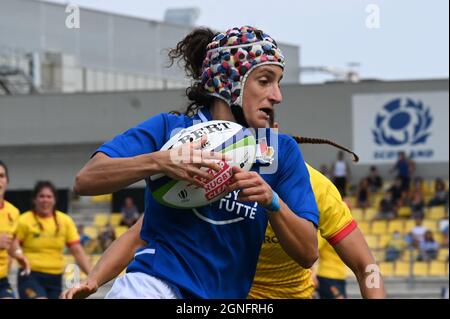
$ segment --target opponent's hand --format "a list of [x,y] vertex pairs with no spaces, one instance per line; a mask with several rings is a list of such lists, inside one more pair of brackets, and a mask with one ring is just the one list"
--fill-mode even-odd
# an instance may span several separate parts
[[60,299],[84,299],[95,293],[98,289],[98,286],[96,282],[91,280],[84,281],[79,287],[75,288],[71,288],[67,289],[60,295]]
[[17,261],[19,264],[21,269],[23,269],[21,273],[21,275],[25,275],[28,276],[31,272],[31,267],[27,257],[22,254],[18,254],[20,255],[15,255],[14,257]]
[[218,161],[227,160],[227,156],[221,153],[210,151],[206,151],[202,150],[202,146],[208,141],[205,135],[200,140],[184,144],[171,150],[157,152],[158,154],[157,160],[159,165],[159,170],[166,175],[177,180],[185,180],[202,188],[203,184],[198,178],[193,178],[196,176],[209,181],[213,179],[213,175],[204,170],[200,167],[206,167],[218,172],[221,170]]
[[238,200],[246,202],[256,202],[263,206],[269,205],[272,201],[273,197],[273,193],[271,188],[258,173],[254,172],[247,172],[235,166],[232,169],[233,176],[230,183],[227,187],[227,191],[231,192],[235,190],[240,189]]
[[13,240],[11,236],[7,234],[0,234],[0,249],[9,249],[12,243],[12,239]]

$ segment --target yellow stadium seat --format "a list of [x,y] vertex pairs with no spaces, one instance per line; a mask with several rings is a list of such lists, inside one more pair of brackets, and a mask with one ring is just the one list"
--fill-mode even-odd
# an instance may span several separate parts
[[378,236],[376,235],[365,235],[365,238],[369,247],[372,249],[377,249],[379,248],[378,243]]
[[128,227],[124,226],[117,226],[113,229],[115,229],[115,233],[117,239],[119,237],[128,230]]
[[405,233],[409,233],[415,226],[415,221],[413,220],[406,220],[404,224],[404,227]]
[[424,180],[422,184],[422,190],[423,194],[428,195],[432,195],[432,194],[434,191],[434,181],[432,180]]
[[446,272],[447,264],[446,262],[438,261],[432,261],[430,264],[429,275],[432,276],[446,276],[447,274]]
[[98,231],[96,227],[90,226],[85,226],[84,229],[84,233],[92,239],[93,239],[97,238],[98,234]]
[[94,254],[96,255],[91,255],[91,262],[92,266],[95,266],[100,258],[101,258],[102,255],[98,254]]
[[91,198],[91,202],[94,203],[107,203],[112,201],[112,194],[104,194],[106,195],[102,195],[92,196]]
[[393,231],[397,231],[401,233],[402,235],[404,232],[404,221],[402,220],[390,220],[388,224],[388,232],[391,234],[395,232]]
[[434,233],[438,232],[438,225],[436,220],[424,220],[423,222],[423,226],[430,230]]
[[398,217],[409,218],[411,215],[411,208],[407,206],[403,206],[399,208],[397,212]]
[[379,240],[379,247],[384,248],[386,247],[387,243],[391,240],[392,236],[391,234],[382,234],[384,235],[380,235]]
[[384,194],[382,193],[377,193],[372,196],[372,207],[376,208],[377,210],[379,207],[379,205],[384,196]]
[[373,248],[372,253],[374,257],[377,262],[380,262],[385,260],[385,253],[384,249],[374,249]]
[[448,262],[449,253],[449,249],[447,248],[440,248],[438,252],[438,255],[437,260],[439,261],[443,261]]
[[353,208],[351,211],[351,213],[354,219],[359,222],[364,220],[363,210],[360,208]]
[[110,219],[110,214],[103,213],[99,213],[94,216],[94,220],[93,225],[99,228],[103,227],[107,224],[109,223]]
[[395,263],[395,274],[396,276],[405,277],[410,276],[410,263],[408,262],[404,262],[400,261]]
[[365,221],[362,221],[357,223],[358,225],[358,227],[364,235],[366,235],[370,234],[370,227],[369,223]]
[[122,220],[122,214],[118,213],[115,213],[111,214],[110,218],[110,222],[112,226],[119,226],[119,225]]
[[368,207],[365,211],[365,220],[373,220],[375,216],[376,216],[378,212],[378,208],[372,207]]
[[385,277],[390,277],[394,276],[394,263],[390,262],[381,262],[379,265],[381,274]]
[[408,249],[406,250],[404,250],[401,256],[401,261],[408,262],[412,259],[412,261],[414,261],[416,260],[418,255],[418,251],[414,249],[415,250]]
[[357,202],[356,201],[356,197],[354,196],[347,196],[345,199],[345,200],[350,206],[351,207],[353,208],[356,207]]
[[413,272],[415,276],[423,277],[428,276],[428,270],[429,266],[428,262],[420,262],[416,261],[413,266]]
[[425,214],[426,218],[435,220],[444,219],[446,214],[445,213],[445,207],[443,206],[436,206],[428,208],[428,209]]
[[371,234],[378,235],[384,234],[387,233],[387,222],[383,220],[375,220],[377,221],[373,221],[371,227]]

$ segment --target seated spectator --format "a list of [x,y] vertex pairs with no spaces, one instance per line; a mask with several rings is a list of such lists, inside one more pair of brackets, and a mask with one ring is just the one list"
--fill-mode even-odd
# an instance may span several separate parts
[[402,238],[401,234],[397,231],[395,231],[392,235],[392,237],[387,244],[385,248],[385,261],[390,262],[396,261],[401,255],[404,250],[408,245],[406,241]]
[[370,191],[373,192],[377,192],[382,188],[383,182],[383,181],[378,171],[376,166],[372,166],[371,165],[369,174],[367,178],[369,186]]
[[130,197],[126,197],[124,203],[124,205],[121,210],[122,215],[122,219],[120,225],[130,227],[139,219],[139,212],[137,208],[134,203],[133,199]]
[[444,182],[441,178],[437,178],[435,181],[435,189],[433,198],[429,201],[428,206],[429,207],[444,205],[448,205],[448,191],[446,190],[446,186]]
[[363,178],[360,182],[358,187],[357,194],[357,207],[361,208],[364,212],[366,208],[370,206],[370,197],[369,186],[367,178]]
[[442,247],[448,248],[449,246],[449,221],[448,219],[445,219],[441,220],[439,225],[439,229],[442,234],[442,244],[441,242]]
[[421,224],[423,224],[423,219],[421,218],[417,218],[415,221],[415,225],[413,229],[411,231],[413,243],[413,247],[417,248],[419,247],[419,243],[423,241],[424,240],[424,236],[427,230],[427,228]]
[[392,202],[394,205],[396,211],[397,211],[399,207],[403,206],[406,198],[407,196],[407,192],[404,192],[402,186],[402,179],[398,177],[394,180],[394,181],[393,185],[386,192],[390,193]]
[[437,243],[434,239],[432,231],[428,230],[425,232],[424,239],[420,242],[419,247],[419,254],[417,258],[418,261],[426,261],[435,260],[437,257],[438,252],[439,248],[439,243]]
[[105,227],[103,231],[98,235],[98,241],[102,252],[104,252],[116,238],[115,231],[113,227],[108,223]]
[[77,228],[78,228],[78,232],[80,237],[80,242],[83,247],[87,246],[85,245],[92,239],[88,235],[84,233],[84,225],[80,224],[79,224]]
[[412,188],[408,196],[408,203],[411,208],[412,216],[415,219],[424,217],[424,206],[425,206],[423,190],[423,179],[420,177],[416,177],[414,180]]
[[396,216],[396,209],[394,204],[392,200],[391,193],[385,193],[383,199],[380,201],[379,206],[378,213],[375,217],[374,220],[390,220],[395,218]]

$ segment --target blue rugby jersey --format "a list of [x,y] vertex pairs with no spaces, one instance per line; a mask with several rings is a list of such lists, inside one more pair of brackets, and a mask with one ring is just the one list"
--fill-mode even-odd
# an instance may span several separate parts
[[[192,209],[176,209],[161,205],[152,196],[151,191],[160,180],[152,181],[146,178],[145,213],[140,237],[149,244],[144,248],[139,249],[126,272],[142,272],[162,279],[180,291],[182,296],[188,298],[246,298],[252,283],[261,246],[263,241],[268,219],[266,211],[256,203],[240,202],[236,199],[239,192],[233,192],[216,202],[200,208]],[[278,144],[272,164],[257,162],[251,170],[259,172],[266,182],[274,189],[293,212],[317,225],[318,221],[318,211],[309,180],[309,175],[297,143],[289,135],[277,134],[278,138],[275,144],[270,129],[263,129],[263,133],[259,130],[256,137],[258,140],[267,131],[267,138],[263,139],[267,147]],[[96,152],[102,152],[111,157],[130,157],[157,151],[169,140],[173,131],[188,127],[200,121],[207,121],[212,119],[207,108],[203,108],[198,115],[192,117],[174,115],[165,113],[157,115],[103,144]],[[273,166],[278,168],[270,175],[263,170]]]

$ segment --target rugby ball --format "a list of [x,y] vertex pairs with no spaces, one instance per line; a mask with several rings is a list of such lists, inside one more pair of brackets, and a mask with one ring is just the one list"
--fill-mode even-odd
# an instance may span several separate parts
[[246,171],[250,170],[255,160],[256,154],[256,143],[255,138],[251,132],[246,128],[236,123],[228,121],[216,121],[218,120],[200,123],[183,129],[171,137],[160,150],[169,150],[180,146],[186,143],[195,141],[200,139],[206,135],[207,140],[202,149],[206,151],[212,151],[223,153],[228,155],[228,160],[218,162],[221,170],[217,172],[205,167],[202,169],[214,175],[214,179],[207,183],[200,177],[195,177],[204,183],[204,187],[200,187],[189,182],[174,180],[162,174],[155,175],[150,177],[151,183],[149,183],[153,198],[158,202],[164,205],[175,208],[184,209],[194,208],[204,206],[218,200],[226,195],[225,187],[232,177],[231,168],[237,166]]

